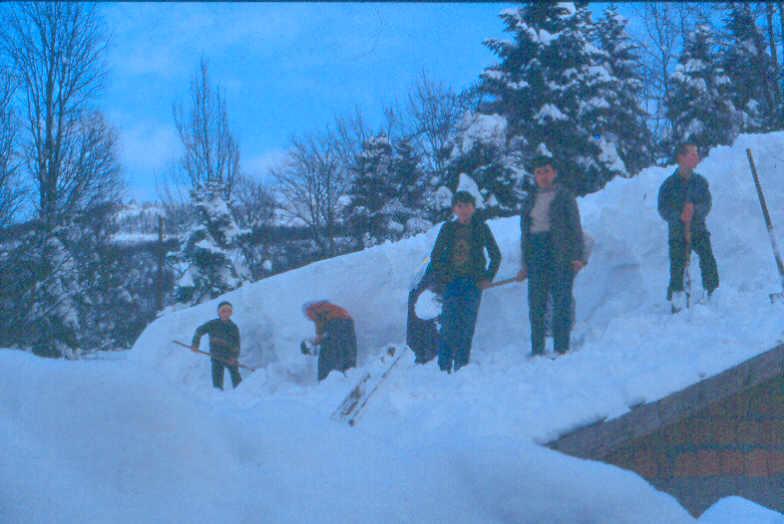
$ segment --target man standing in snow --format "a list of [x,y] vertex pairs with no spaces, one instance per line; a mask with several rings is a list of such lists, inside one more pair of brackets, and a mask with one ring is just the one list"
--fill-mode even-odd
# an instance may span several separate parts
[[[192,341],[192,351],[198,351],[202,335],[208,334],[210,343],[210,353],[221,360],[211,359],[213,387],[223,390],[224,367],[228,368],[234,389],[241,383],[241,377],[236,363],[240,352],[240,334],[237,325],[230,320],[234,310],[230,302],[224,301],[218,305],[219,318],[207,322],[197,328]],[[225,361],[232,362],[234,365],[226,365]]]
[[536,181],[536,187],[524,204],[521,213],[521,233],[522,267],[516,278],[520,281],[529,278],[528,295],[532,356],[544,355],[546,330],[545,319],[548,295],[552,295],[553,307],[552,325],[555,351],[561,355],[569,350],[570,342],[572,299],[572,289],[575,275],[587,264],[584,252],[584,240],[576,198],[570,190],[555,181],[558,173],[550,156],[538,156],[533,161],[532,166]]
[[662,183],[658,196],[658,211],[669,227],[670,281],[666,298],[671,301],[673,314],[679,311],[687,304],[684,289],[684,271],[688,254],[686,250],[697,252],[699,259],[703,286],[709,297],[719,285],[719,277],[716,262],[712,250],[710,235],[705,222],[711,208],[712,200],[708,182],[705,178],[694,171],[700,160],[697,146],[692,143],[683,143],[677,149],[676,154],[677,170]]
[[[481,293],[491,282],[500,267],[501,253],[490,229],[485,222],[474,216],[476,210],[474,197],[466,191],[457,191],[454,195],[452,205],[456,219],[445,222],[440,230],[431,254],[432,271],[437,284],[443,291],[443,308],[441,318],[441,338],[439,346],[438,363],[441,370],[449,372],[456,371],[469,362],[472,341],[481,298]],[[489,269],[484,250],[487,249],[490,259]]]
[[[303,312],[307,318],[314,322],[316,326],[316,337],[311,341],[316,345],[320,346],[318,362],[318,381],[325,379],[332,370],[344,371],[356,366],[357,354],[357,345],[354,321],[346,310],[326,300],[310,302],[303,305]],[[304,341],[301,348],[303,353],[311,352]]]

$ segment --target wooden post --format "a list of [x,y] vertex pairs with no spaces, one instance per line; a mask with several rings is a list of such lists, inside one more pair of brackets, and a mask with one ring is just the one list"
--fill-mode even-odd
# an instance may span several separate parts
[[164,240],[164,220],[162,216],[159,216],[158,239],[158,268],[156,290],[156,311],[160,312],[163,308],[164,282],[165,249]]

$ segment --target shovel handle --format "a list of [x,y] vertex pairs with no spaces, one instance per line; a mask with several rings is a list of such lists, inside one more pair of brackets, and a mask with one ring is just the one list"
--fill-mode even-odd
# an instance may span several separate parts
[[197,349],[194,350],[192,346],[180,341],[174,340],[173,343],[189,349],[195,352],[208,356],[217,361],[229,366],[235,366],[247,369],[251,371],[256,371],[256,368],[243,364],[237,361],[232,362],[231,360]]

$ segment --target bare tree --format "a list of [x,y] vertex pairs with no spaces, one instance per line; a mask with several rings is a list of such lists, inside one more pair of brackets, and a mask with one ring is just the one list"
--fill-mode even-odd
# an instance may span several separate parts
[[37,212],[49,232],[61,221],[62,215],[101,198],[101,192],[118,181],[118,170],[110,166],[114,139],[108,127],[93,111],[90,105],[101,88],[106,69],[102,57],[107,42],[94,4],[58,3],[26,3],[7,6],[3,11],[0,29],[0,44],[19,77],[23,100],[27,135],[23,151],[27,170],[34,178],[38,193]]
[[185,151],[180,165],[190,180],[193,189],[202,188],[209,182],[222,184],[225,189],[224,198],[229,202],[235,181],[240,169],[240,154],[238,146],[229,126],[228,115],[225,97],[218,86],[214,87],[210,84],[207,61],[202,56],[198,72],[191,81],[189,106],[187,112],[182,106],[175,103],[173,109],[175,123]]
[[445,173],[449,145],[460,121],[463,116],[470,108],[470,97],[466,94],[457,93],[451,88],[433,80],[422,70],[408,96],[408,103],[407,107],[410,118],[411,135],[414,139],[422,156],[426,159],[428,172],[441,174]]
[[17,118],[12,106],[12,101],[15,89],[15,81],[10,71],[0,68],[0,227],[4,227],[13,221],[21,203],[22,195],[17,178],[18,166],[19,168],[15,147],[17,128]]
[[92,105],[102,86],[106,68],[102,58],[107,42],[95,5],[54,2],[50,3],[23,3],[0,6],[0,50],[13,68],[18,80],[18,97],[23,121],[21,146],[22,170],[30,178],[37,197],[32,203],[39,217],[29,243],[36,246],[27,263],[35,271],[27,289],[20,292],[20,299],[29,305],[23,324],[30,344],[38,354],[53,356],[77,354],[80,328],[79,307],[81,273],[74,248],[81,233],[78,227],[69,227],[77,216],[97,204],[116,198],[120,180],[115,151],[115,134]]
[[233,211],[239,225],[244,228],[253,229],[272,225],[278,205],[270,189],[261,181],[242,174],[237,179],[234,190]]
[[[347,117],[343,116],[335,116],[334,128],[329,128],[322,142],[329,142],[329,146],[339,161],[340,168],[346,171],[353,165],[365,142],[374,134],[360,109],[356,106],[353,115]],[[387,109],[386,114],[389,122],[389,116],[395,112]]]
[[678,18],[675,4],[664,2],[645,2],[637,5],[639,15],[643,21],[644,33],[643,38],[640,42],[644,58],[646,83],[646,96],[649,106],[646,111],[653,116],[652,129],[655,137],[661,140],[667,135],[671,126],[666,117],[664,101],[669,97],[669,79],[676,59],[679,44],[682,40],[682,22]]
[[283,166],[270,170],[282,198],[281,207],[290,218],[299,220],[310,229],[313,239],[322,255],[333,257],[336,253],[335,239],[337,232],[340,197],[344,194],[346,187],[346,174],[341,168],[341,158],[334,141],[328,136],[318,137],[311,135],[304,138],[293,138],[288,156]]

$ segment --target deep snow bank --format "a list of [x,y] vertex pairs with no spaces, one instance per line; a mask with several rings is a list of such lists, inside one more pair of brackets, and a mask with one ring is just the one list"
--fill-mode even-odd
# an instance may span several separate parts
[[250,409],[235,409],[218,396],[210,402],[197,401],[144,367],[131,362],[81,362],[45,361],[22,352],[0,351],[0,372],[5,378],[0,384],[0,430],[4,436],[0,465],[0,521],[9,523],[266,522],[294,523],[503,522],[688,522],[690,518],[671,497],[657,492],[636,476],[613,467],[570,458],[516,439],[502,438],[476,440],[446,439],[437,445],[406,449],[392,438],[382,441],[329,422],[300,402],[263,400]]
[[[784,159],[784,133],[741,136],[732,147],[715,148],[697,169],[711,184],[714,205],[708,220],[722,283],[712,303],[672,317],[664,298],[668,277],[667,228],[655,209],[658,187],[673,168],[649,168],[633,180],[615,179],[602,192],[579,200],[585,228],[597,241],[590,264],[578,277],[575,286],[578,322],[573,335],[577,352],[555,362],[527,362],[528,328],[525,284],[514,284],[484,292],[472,354],[473,369],[443,385],[448,391],[430,391],[433,376],[418,382],[418,372],[402,373],[399,382],[413,396],[445,396],[463,403],[495,406],[506,401],[516,407],[503,419],[529,429],[523,431],[542,440],[601,416],[622,414],[631,404],[654,400],[765,350],[782,337],[782,307],[770,304],[766,295],[780,286],[744,150],[752,146],[774,221],[784,229],[784,179],[776,175]],[[266,366],[242,387],[260,394],[282,391],[309,399],[315,382],[314,360],[299,354],[299,340],[312,334],[313,326],[301,314],[300,305],[309,299],[328,298],[348,308],[356,318],[361,365],[386,344],[404,341],[407,292],[413,276],[430,250],[437,231],[437,227],[423,235],[318,263],[249,285],[211,302],[166,315],[152,324],[138,339],[130,358],[162,369],[173,380],[201,390],[209,383],[207,361],[169,343],[172,338],[189,339],[197,324],[215,316],[216,303],[226,298],[235,304],[235,319],[242,332],[244,358],[250,363]],[[490,221],[504,257],[498,278],[515,275],[520,261],[518,218]],[[331,377],[310,400],[334,402],[355,377]],[[558,399],[559,409],[538,415],[541,397]],[[700,288],[696,262],[692,270],[695,287]],[[457,390],[470,381],[465,400]],[[508,388],[503,395],[495,394],[502,383]]]

